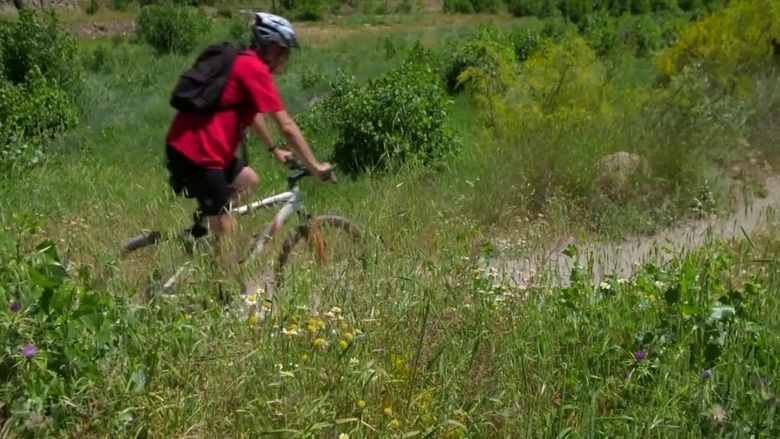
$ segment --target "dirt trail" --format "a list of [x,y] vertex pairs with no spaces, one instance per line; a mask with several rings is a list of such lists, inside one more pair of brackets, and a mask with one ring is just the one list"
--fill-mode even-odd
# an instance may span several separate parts
[[572,265],[575,261],[561,253],[571,243],[576,244],[580,252],[579,261],[587,267],[589,255],[593,254],[593,272],[596,284],[600,283],[604,276],[614,274],[626,278],[631,276],[634,264],[652,260],[657,263],[663,263],[678,255],[684,250],[703,246],[712,238],[727,238],[741,236],[743,232],[748,233],[767,221],[767,212],[780,207],[780,177],[774,176],[767,179],[765,183],[767,196],[748,203],[743,199],[738,200],[738,206],[732,214],[720,218],[692,221],[676,228],[666,230],[653,236],[631,237],[619,244],[605,243],[582,243],[570,238],[561,239],[551,244],[549,248],[537,251],[531,257],[524,260],[510,260],[499,258],[491,260],[491,266],[509,281],[525,286],[538,281],[541,275],[558,284],[567,284]]

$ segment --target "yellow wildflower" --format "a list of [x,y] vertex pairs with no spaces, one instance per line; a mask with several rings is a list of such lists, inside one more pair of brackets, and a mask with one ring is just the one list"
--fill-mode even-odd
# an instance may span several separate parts
[[323,347],[325,344],[325,340],[321,338],[318,338],[314,340],[314,345],[318,347]]
[[383,413],[387,416],[392,416],[393,412],[392,408],[390,407],[385,407],[383,411]]
[[366,405],[366,403],[365,401],[361,399],[362,400],[358,400],[356,404],[359,409],[363,409]]
[[398,420],[394,418],[390,422],[390,426],[393,427],[398,427],[399,425],[400,424]]
[[346,349],[348,346],[348,342],[345,340],[341,340],[339,343],[339,345],[342,349]]

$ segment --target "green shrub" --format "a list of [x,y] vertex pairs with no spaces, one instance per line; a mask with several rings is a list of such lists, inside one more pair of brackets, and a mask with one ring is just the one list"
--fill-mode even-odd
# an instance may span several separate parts
[[507,0],[507,9],[512,15],[517,17],[532,16],[543,17],[546,9],[547,9],[550,2],[543,0]]
[[474,13],[474,9],[472,4],[470,0],[443,0],[443,5],[442,10],[446,13],[460,13],[467,14]]
[[74,62],[77,52],[76,42],[69,35],[58,28],[56,15],[51,11],[43,15],[42,21],[33,9],[25,8],[19,11],[19,18],[16,22],[0,26],[0,86],[0,147],[0,167],[4,170],[19,166],[25,167],[37,164],[43,155],[43,141],[76,125],[78,120],[74,97],[80,91],[83,84],[82,63]]
[[319,21],[323,19],[324,15],[324,5],[323,0],[283,0],[281,3],[282,8],[285,12],[283,13],[290,19],[296,21]]
[[352,79],[342,75],[333,85],[333,93],[322,104],[322,109],[337,132],[337,139],[334,146],[333,160],[348,173],[357,174],[370,169],[378,171],[389,170],[406,163],[432,164],[457,150],[459,145],[456,136],[445,124],[451,103],[447,98],[438,77],[430,66],[430,56],[418,43],[407,52],[402,64],[382,77],[369,80],[366,84],[358,84]]
[[30,74],[37,70],[48,80],[52,81],[69,92],[76,92],[84,78],[79,65],[72,62],[77,53],[77,45],[74,39],[58,27],[58,19],[53,11],[45,12],[42,21],[32,8],[23,8],[19,13],[19,20],[0,29],[0,42],[2,57],[3,76],[15,84],[23,83]]
[[[4,248],[1,256],[4,269],[0,275],[0,300],[4,308],[0,313],[0,337],[3,354],[0,358],[0,400],[4,401],[5,428],[26,433],[37,430],[45,436],[55,429],[62,431],[75,431],[83,426],[84,412],[73,401],[81,404],[97,396],[99,386],[106,386],[103,377],[110,366],[105,362],[138,353],[133,336],[141,324],[133,310],[110,293],[91,289],[92,280],[87,270],[77,270],[78,277],[69,274],[52,241],[44,241],[31,252],[11,252]],[[146,375],[139,369],[127,382],[130,387],[135,388]],[[130,360],[135,365],[145,360]]]
[[503,0],[444,0],[442,10],[447,13],[462,13],[466,14],[473,13],[497,13],[502,8]]
[[498,41],[508,50],[511,48],[506,37],[497,27],[490,25],[483,25],[478,28],[476,35],[465,40],[459,39],[452,41],[450,49],[445,51],[448,55],[444,62],[443,70],[444,82],[447,92],[452,93],[456,93],[462,90],[463,82],[458,79],[462,72],[468,68],[478,66],[483,67],[490,66],[492,61],[485,48],[484,42],[489,41]]
[[151,5],[143,7],[136,21],[137,25],[136,32],[138,38],[148,44],[160,54],[172,53],[179,54],[187,54],[194,50],[198,42],[198,38],[210,30],[211,23],[204,10],[195,7],[166,5]]
[[540,33],[529,29],[516,29],[510,33],[509,38],[514,49],[516,59],[521,62],[525,61],[540,49],[542,38]]

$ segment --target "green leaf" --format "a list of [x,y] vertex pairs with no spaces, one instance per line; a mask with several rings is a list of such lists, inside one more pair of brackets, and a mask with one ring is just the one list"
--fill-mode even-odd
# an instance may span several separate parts
[[675,285],[667,289],[664,294],[664,298],[668,306],[669,305],[673,305],[677,303],[681,297],[681,290],[679,284],[675,284]]
[[708,320],[711,323],[718,321],[725,321],[731,319],[735,314],[735,309],[730,306],[717,306],[712,308]]
[[569,244],[565,250],[562,253],[566,256],[571,258],[577,255],[578,255],[578,250],[577,246],[573,244]]

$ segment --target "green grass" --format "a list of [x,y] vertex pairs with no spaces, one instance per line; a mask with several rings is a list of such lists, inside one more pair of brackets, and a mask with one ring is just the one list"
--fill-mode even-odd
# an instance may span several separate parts
[[[527,179],[533,170],[565,184],[592,178],[572,172],[627,143],[640,142],[662,173],[679,165],[668,145],[656,143],[674,133],[653,136],[651,121],[626,117],[624,126],[599,118],[580,131],[555,125],[501,139],[485,128],[476,96],[466,93],[455,96],[449,122],[463,137],[464,151],[437,172],[415,167],[392,174],[340,180],[336,185],[302,183],[307,205],[314,213],[339,213],[365,229],[369,261],[362,275],[333,279],[306,272],[277,294],[273,319],[260,323],[237,319],[213,302],[213,283],[208,271],[199,272],[177,301],[147,298],[143,290],[153,269],[167,273],[183,260],[173,243],[119,261],[115,252],[124,240],[145,228],[178,228],[188,223],[193,201],[171,197],[162,161],[165,133],[173,113],[166,100],[177,75],[192,62],[192,55],[155,57],[151,48],[128,41],[84,44],[85,53],[106,44],[108,56],[86,75],[87,90],[78,98],[82,125],[51,144],[47,161],[32,170],[0,177],[1,263],[10,268],[0,273],[0,298],[22,302],[22,311],[0,310],[0,327],[6,335],[0,369],[6,394],[25,399],[0,402],[0,423],[14,411],[5,434],[33,435],[36,413],[49,413],[54,437],[332,437],[491,437],[748,437],[748,431],[777,436],[777,378],[780,312],[776,233],[772,228],[754,242],[729,246],[715,240],[666,264],[651,261],[631,275],[618,275],[597,285],[585,274],[587,255],[577,255],[573,279],[518,287],[485,266],[490,257],[510,262],[501,245],[523,241],[532,249],[545,247],[562,234],[598,231],[569,187],[553,194],[540,209],[533,201],[543,181]],[[384,33],[358,29],[337,38],[313,25],[305,31],[319,42],[299,52],[278,87],[291,111],[300,115],[309,99],[328,91],[327,80],[341,67],[362,81],[392,69],[400,59],[385,57],[385,37],[409,44],[418,37],[433,48],[446,36],[473,33],[474,22],[425,26],[423,19]],[[665,204],[603,205],[601,232],[611,237],[673,225],[686,212],[673,196]],[[617,114],[633,102],[622,90],[649,86],[653,69],[648,61],[627,60],[613,81],[617,93],[606,98]],[[688,197],[705,176],[719,177],[736,159],[725,144],[712,151],[721,163],[692,154],[695,178],[680,184],[680,193]],[[285,171],[252,142],[252,164],[262,179],[256,197],[283,190]],[[748,104],[762,110],[760,121],[771,126],[779,82],[767,80]],[[239,219],[245,241],[271,218],[266,212]],[[72,277],[67,280],[50,252],[32,249],[45,238],[52,239]],[[306,132],[321,159],[331,150],[322,133]],[[764,149],[777,140],[768,129],[754,141]],[[28,359],[18,354],[23,344],[36,344],[39,353]],[[322,312],[309,309],[311,297],[323,291]],[[711,418],[719,406],[727,413],[723,427]],[[76,277],[78,266],[87,266],[91,276]],[[56,402],[54,411],[45,412],[45,397]],[[227,32],[221,26],[200,45]],[[714,190],[724,204],[726,189]]]

